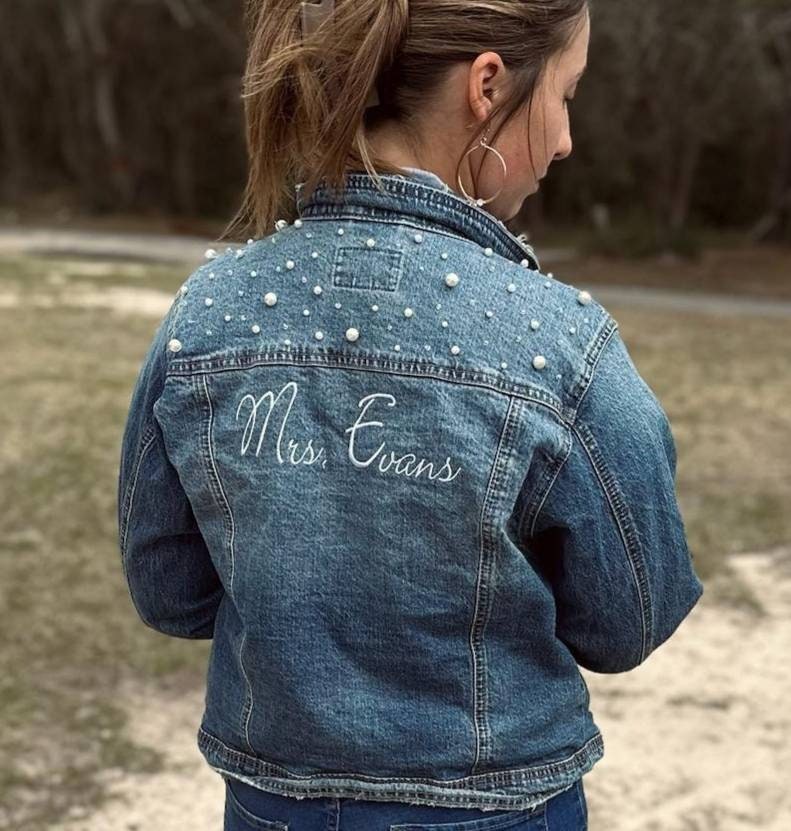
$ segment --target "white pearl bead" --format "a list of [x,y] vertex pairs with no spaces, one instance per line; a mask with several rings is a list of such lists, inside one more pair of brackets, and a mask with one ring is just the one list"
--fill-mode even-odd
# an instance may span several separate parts
[[408,318],[412,317],[414,313],[413,309],[412,309],[408,307],[404,309],[404,316]]
[[316,285],[313,289],[313,293],[316,295],[321,295],[323,290],[321,286],[320,285]]
[[314,251],[311,253],[311,257],[314,259],[318,258],[319,255],[318,252]]
[[265,304],[270,307],[274,306],[277,302],[278,299],[276,293],[270,291],[265,294],[264,299]]
[[252,245],[254,242],[255,241],[251,238],[247,240],[247,244],[250,245]]
[[446,275],[445,280],[446,285],[450,287],[454,287],[458,285],[459,281],[459,276],[454,273],[450,273]]
[[217,257],[218,255],[216,250],[212,248],[210,248],[206,250],[205,254],[205,258],[208,259],[213,259]]
[[485,316],[488,318],[492,318],[494,313],[490,310],[488,310],[485,312]]
[[338,309],[342,308],[342,306],[340,302],[336,302],[334,305],[335,308]]
[[531,329],[536,330],[540,327],[540,323],[538,320],[534,319],[530,321],[530,325]]
[[550,281],[547,281],[543,284],[545,288],[550,288],[551,284]]
[[536,355],[533,359],[532,363],[535,368],[541,370],[546,366],[546,361],[545,357],[541,355]]
[[315,338],[318,340],[322,340],[324,336],[323,332],[319,331],[315,331]]
[[251,270],[250,275],[252,277],[257,277],[257,273],[258,274],[256,270]]
[[423,237],[421,233],[416,233],[414,237],[414,241],[417,243],[421,243],[423,241]]
[[238,249],[235,253],[236,259],[240,259],[245,254],[245,250],[243,249]]
[[490,257],[493,255],[493,250],[491,247],[487,247],[484,251],[485,256]]
[[303,222],[300,218],[294,220],[294,227],[299,228],[303,227]]
[[530,264],[529,260],[525,259],[523,259],[520,264],[522,267],[526,268],[530,268]]
[[578,302],[582,305],[587,305],[591,303],[592,298],[589,292],[585,291],[580,291],[577,297]]
[[553,278],[554,277],[553,272],[548,272],[547,275],[549,278]]
[[290,270],[292,270],[295,266],[295,265],[294,261],[290,260],[289,259],[286,263],[286,268]]
[[346,330],[345,336],[348,341],[353,342],[357,341],[360,335],[359,330],[353,327],[351,327]]
[[310,311],[308,309],[304,309],[303,312],[303,316],[307,317],[308,316],[310,315]]
[[458,345],[455,345],[451,346],[450,350],[453,355],[458,355],[460,351],[460,347]]
[[188,293],[188,286],[184,285],[182,285],[180,289],[182,296]]
[[213,300],[214,299],[206,297],[204,302],[207,307],[209,307],[213,305]]
[[345,233],[343,228],[339,228],[337,232],[339,234],[337,235],[342,235]]
[[261,329],[259,325],[258,324],[254,324],[251,328],[252,332],[257,333],[255,334],[260,333]]
[[401,348],[399,344],[397,344],[394,346],[394,350],[396,351],[400,351]]
[[511,293],[515,292],[517,287],[514,283],[510,283],[507,287],[507,292]]
[[227,322],[228,322],[232,319],[230,314],[226,314],[223,319]]
[[507,367],[507,362],[503,361],[500,366],[501,366],[502,369],[506,369]]
[[576,327],[573,326],[569,328],[569,333],[571,334],[575,334],[577,330],[576,331]]
[[374,238],[370,238],[366,240],[366,243],[367,247],[372,248],[376,245]]
[[182,344],[180,340],[174,338],[169,341],[168,345],[168,349],[172,352],[179,352],[182,348]]
[[288,346],[291,344],[290,338],[289,340],[288,338],[284,340],[284,344]]
[[375,312],[377,312],[379,311],[379,307],[376,303],[371,306],[371,310]]
[[282,230],[288,226],[288,222],[283,219],[277,220],[276,227],[278,231]]
[[447,252],[443,252],[442,254],[441,252],[441,257],[443,260],[447,260],[448,259],[448,255]]
[[441,323],[441,324],[443,328],[447,328],[449,325],[448,321],[447,320],[443,320]]

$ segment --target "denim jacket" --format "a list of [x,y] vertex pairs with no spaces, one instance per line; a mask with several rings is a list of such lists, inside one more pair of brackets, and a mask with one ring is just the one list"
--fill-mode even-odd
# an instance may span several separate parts
[[265,237],[208,257],[183,283],[153,338],[133,392],[122,444],[118,490],[119,538],[123,569],[137,614],[148,627],[177,638],[212,639],[204,713],[197,735],[200,750],[214,770],[286,796],[349,797],[468,808],[524,810],[571,786],[604,755],[603,738],[589,711],[590,694],[579,667],[598,673],[622,673],[638,666],[672,634],[702,595],[675,494],[676,451],[667,415],[631,360],[615,319],[591,295],[542,272],[532,248],[484,209],[460,197],[432,172],[411,168],[408,176],[384,175],[381,188],[364,172],[351,172],[343,197],[322,184],[308,201],[296,185],[299,218]]

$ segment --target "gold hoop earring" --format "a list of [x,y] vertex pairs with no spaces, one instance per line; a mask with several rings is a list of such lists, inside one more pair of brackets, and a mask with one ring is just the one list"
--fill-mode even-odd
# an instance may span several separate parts
[[[490,150],[496,154],[503,166],[504,174],[504,178],[507,178],[507,165],[504,158],[497,149],[487,143],[486,131],[480,140],[478,145],[472,148],[466,153],[462,159],[462,163],[469,154],[482,147],[486,150]],[[475,199],[467,194],[461,181],[461,174],[457,174],[457,181],[459,188],[466,199],[479,207],[489,203],[498,197],[504,188],[504,184],[500,189],[495,196],[485,200],[480,198]]]

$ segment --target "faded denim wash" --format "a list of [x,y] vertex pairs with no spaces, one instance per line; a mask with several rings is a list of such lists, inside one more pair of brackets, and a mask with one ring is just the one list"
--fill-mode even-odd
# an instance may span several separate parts
[[124,572],[138,615],[150,628],[178,638],[213,639],[198,746],[212,769],[271,793],[294,797],[353,798],[483,810],[530,810],[578,782],[605,752],[580,666],[597,673],[621,673],[636,667],[671,636],[702,595],[675,494],[676,451],[667,415],[630,357],[614,317],[588,294],[541,271],[534,250],[484,209],[464,200],[432,173],[414,168],[405,176],[352,173],[342,196],[323,184],[309,201],[295,188],[300,218],[259,240],[210,256],[182,285],[155,335],[134,388],[122,446],[118,492],[119,541]]

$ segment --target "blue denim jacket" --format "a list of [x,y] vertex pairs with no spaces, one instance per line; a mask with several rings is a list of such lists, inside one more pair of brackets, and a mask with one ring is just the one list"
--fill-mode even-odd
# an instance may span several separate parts
[[214,770],[286,796],[350,797],[483,809],[527,809],[572,785],[604,755],[603,738],[589,711],[590,694],[579,669],[619,674],[637,666],[669,638],[702,595],[675,495],[676,450],[665,411],[630,359],[614,318],[588,294],[542,273],[532,248],[488,212],[458,196],[433,173],[412,168],[408,176],[384,175],[381,191],[367,173],[351,173],[343,197],[322,185],[308,202],[296,188],[300,218],[262,239],[214,255],[187,278],[155,334],[133,393],[122,446],[118,495],[119,540],[124,572],[137,613],[147,625],[169,636],[212,640],[199,748]]

